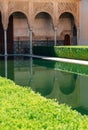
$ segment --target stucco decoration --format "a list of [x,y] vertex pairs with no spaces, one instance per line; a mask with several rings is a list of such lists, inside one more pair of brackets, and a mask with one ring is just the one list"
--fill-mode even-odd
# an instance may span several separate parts
[[46,2],[42,3],[44,2],[37,2],[33,3],[33,9],[34,17],[40,12],[48,12],[46,13],[50,14],[50,15],[53,19],[53,3],[49,2],[51,3]]
[[62,3],[58,3],[58,14],[60,18],[60,15],[64,13],[64,12],[68,12],[72,14],[74,17],[74,19],[77,26],[79,23],[78,9],[77,6],[78,6],[76,2],[60,2]]
[[17,2],[13,1],[15,2],[9,2],[8,5],[8,11],[9,17],[13,12],[17,12],[18,11],[23,13],[28,17],[29,6],[29,2],[25,1],[27,2],[23,1],[15,1]]

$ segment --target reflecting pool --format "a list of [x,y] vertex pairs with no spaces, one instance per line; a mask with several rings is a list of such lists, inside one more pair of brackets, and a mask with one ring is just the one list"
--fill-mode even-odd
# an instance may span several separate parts
[[[24,86],[28,86],[32,88],[35,92],[39,92],[42,96],[44,96],[48,98],[53,98],[57,100],[58,100],[59,103],[65,103],[73,107],[71,108],[76,109],[79,111],[83,114],[88,114],[88,76],[83,75],[79,75],[75,73],[67,72],[59,70],[56,68],[55,67],[56,62],[47,61],[38,59],[33,59],[29,57],[23,56],[15,56],[12,61],[8,56],[7,61],[8,62],[6,62],[3,57],[0,61],[0,75],[4,77],[6,72],[7,74],[7,78],[9,78],[15,81],[15,83]],[[6,64],[7,66],[7,71],[6,68]]]

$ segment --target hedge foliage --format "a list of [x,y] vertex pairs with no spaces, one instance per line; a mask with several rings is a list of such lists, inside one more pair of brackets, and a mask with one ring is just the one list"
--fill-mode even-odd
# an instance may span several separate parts
[[17,85],[15,85],[15,83],[11,81],[0,77],[0,130],[88,130],[88,116],[85,115],[83,116],[79,113],[76,111],[71,109],[71,108],[64,104],[59,104],[55,101],[50,99],[47,99],[41,96],[38,93],[36,94],[29,88],[22,87]]
[[60,70],[65,72],[69,72],[82,75],[87,75],[88,77],[88,66],[86,65],[75,64],[63,62],[59,62],[48,60],[37,59],[33,60],[33,63],[39,65],[40,66],[44,66],[45,67],[54,69],[55,67],[56,70]]
[[50,56],[57,57],[65,58],[76,59],[84,60],[88,60],[88,46],[57,46],[53,47],[52,45],[52,47],[38,46],[39,47],[34,47],[33,49],[33,53],[36,55]]
[[83,60],[88,60],[88,46],[67,46],[69,47],[63,46],[65,47],[55,47],[55,52],[57,56],[57,57],[61,57],[74,59]]

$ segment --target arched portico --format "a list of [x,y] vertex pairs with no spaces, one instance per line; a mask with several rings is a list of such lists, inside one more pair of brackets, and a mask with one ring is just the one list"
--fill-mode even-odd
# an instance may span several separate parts
[[53,44],[54,43],[53,40],[54,38],[53,33],[54,29],[53,24],[53,20],[50,14],[46,12],[38,12],[40,13],[36,14],[34,21],[34,23],[33,30],[35,43],[33,43],[38,45],[39,42],[39,45],[43,45],[47,46],[48,45],[49,46]]
[[30,36],[29,32],[30,34],[30,29],[27,17],[23,12],[15,11],[17,12],[12,12],[14,13],[10,14],[9,18],[9,22],[7,32],[7,47],[8,53],[13,53],[14,50],[14,53],[30,53],[30,40],[29,42],[30,38]]
[[[68,12],[63,12],[60,16],[59,18],[57,30],[57,35],[58,45],[67,45],[65,44],[70,45],[77,45],[77,31],[75,21],[75,19],[72,13]],[[66,42],[70,41],[69,42],[69,43]]]

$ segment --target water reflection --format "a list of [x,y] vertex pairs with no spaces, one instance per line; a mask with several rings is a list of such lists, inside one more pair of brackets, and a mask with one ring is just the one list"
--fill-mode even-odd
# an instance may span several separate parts
[[[50,68],[44,65],[41,66],[40,63],[34,64],[37,62],[34,62],[36,59],[35,60],[29,57],[24,58],[24,57],[16,57],[15,56],[14,61],[10,60],[8,60],[7,65],[7,77],[12,79],[18,84],[24,86],[31,86],[31,87],[35,92],[39,92],[42,95],[48,98],[53,98],[57,99],[60,103],[67,103],[67,104],[72,106],[73,108],[77,108],[77,110],[78,110],[85,113],[85,111],[87,115],[88,111],[88,93],[87,95],[88,87],[88,76],[83,76],[72,73],[67,72],[59,71],[54,68],[50,67]],[[5,62],[4,61],[0,61],[0,75],[4,76],[2,75],[4,74],[6,70],[3,66],[5,66]],[[49,64],[50,66],[50,61]],[[17,59],[19,58],[19,60]]]
[[39,66],[34,66],[32,80],[30,81],[30,85],[32,89],[36,92],[40,92],[41,94],[42,95],[47,97],[48,98],[53,98],[57,99],[60,103],[66,103],[72,106],[73,107],[77,107],[79,104],[79,84],[78,86],[79,79],[77,75],[76,74],[61,72],[63,71],[59,71],[52,69],[48,68]]

